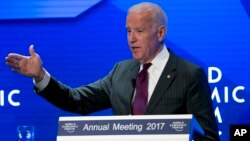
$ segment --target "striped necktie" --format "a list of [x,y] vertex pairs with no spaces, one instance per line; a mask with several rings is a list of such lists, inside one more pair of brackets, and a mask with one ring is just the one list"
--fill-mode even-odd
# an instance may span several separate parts
[[135,115],[143,115],[145,112],[147,106],[148,96],[148,71],[147,71],[151,65],[151,63],[146,63],[148,64],[144,64],[143,67],[142,71],[140,72],[136,78],[136,92],[132,105],[132,114]]

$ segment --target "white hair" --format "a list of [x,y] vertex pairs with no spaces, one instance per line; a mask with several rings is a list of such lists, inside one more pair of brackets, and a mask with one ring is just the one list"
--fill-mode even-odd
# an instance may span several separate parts
[[157,26],[161,25],[165,25],[167,28],[168,20],[167,16],[166,14],[162,8],[158,5],[154,3],[148,2],[141,2],[141,3],[134,5],[128,9],[128,14],[134,12],[148,12],[148,13],[150,17]]

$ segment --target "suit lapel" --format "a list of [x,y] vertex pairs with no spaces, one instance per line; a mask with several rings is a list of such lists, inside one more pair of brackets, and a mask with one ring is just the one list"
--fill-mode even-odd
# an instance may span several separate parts
[[148,104],[147,109],[145,114],[151,113],[154,109],[158,103],[158,102],[165,93],[166,95],[166,92],[170,85],[174,79],[176,75],[176,68],[177,58],[170,50],[170,57],[162,73],[156,86]]
[[127,78],[131,79],[131,83],[127,83],[122,87],[126,88],[124,89],[126,94],[126,100],[124,101],[128,101],[127,106],[126,104],[127,109],[129,112],[129,114],[133,113],[131,111],[131,105],[132,101],[135,88],[136,81],[135,83],[136,77],[140,69],[140,63],[136,61],[136,63],[132,64],[128,72],[127,77]]

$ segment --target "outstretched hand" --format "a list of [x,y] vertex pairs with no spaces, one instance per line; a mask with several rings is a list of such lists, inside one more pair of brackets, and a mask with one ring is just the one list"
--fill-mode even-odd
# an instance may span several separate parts
[[12,53],[8,54],[8,56],[4,59],[6,60],[6,64],[11,67],[12,71],[19,73],[26,76],[32,77],[34,78],[36,82],[40,82],[43,78],[45,74],[45,71],[43,67],[42,66],[42,61],[39,55],[35,52],[34,47],[34,45],[30,45],[29,50],[29,52],[30,56],[25,56],[20,54]]

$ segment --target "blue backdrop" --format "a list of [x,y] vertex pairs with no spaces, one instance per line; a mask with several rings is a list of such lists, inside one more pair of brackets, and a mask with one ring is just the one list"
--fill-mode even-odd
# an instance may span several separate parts
[[[0,126],[0,140],[7,141],[12,141],[17,140],[17,135],[16,130],[18,125],[35,125],[35,137],[37,141],[56,141],[58,118],[60,116],[72,116],[76,114],[66,112],[55,107],[34,93],[32,79],[20,75],[12,72],[5,64],[5,56],[11,52],[15,52],[28,55],[28,48],[30,44],[34,44],[36,50],[40,55],[43,61],[44,67],[54,76],[64,83],[72,87],[76,87],[90,83],[106,75],[111,69],[116,62],[124,59],[131,58],[126,39],[125,21],[127,8],[140,1],[138,0],[129,1],[111,0],[93,0],[89,1],[83,0],[28,0],[24,1],[16,0],[2,2],[0,6]],[[229,141],[229,126],[232,124],[250,124],[249,92],[250,82],[249,72],[250,70],[250,4],[249,0],[205,0],[201,1],[193,0],[179,0],[175,1],[157,0],[150,0],[162,6],[168,15],[169,19],[169,25],[166,45],[179,55],[202,66],[206,71],[209,79],[208,80],[212,90],[211,97],[214,104],[214,109],[220,132],[220,136],[223,141]],[[92,114],[94,115],[111,115],[110,109],[107,110]]]

